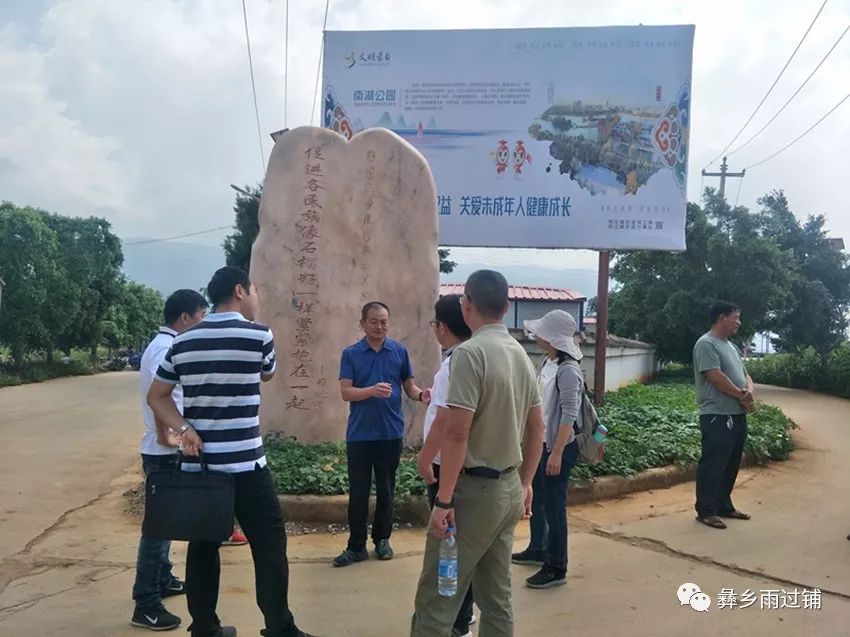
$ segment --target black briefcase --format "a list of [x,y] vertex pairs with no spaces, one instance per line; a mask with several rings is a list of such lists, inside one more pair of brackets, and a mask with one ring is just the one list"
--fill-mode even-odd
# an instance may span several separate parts
[[201,455],[201,472],[188,472],[180,470],[182,458],[179,458],[174,470],[154,471],[147,476],[145,495],[145,514],[142,527],[142,534],[150,539],[214,542],[220,542],[229,538],[233,531],[234,515],[234,489],[233,476],[227,473],[209,471]]

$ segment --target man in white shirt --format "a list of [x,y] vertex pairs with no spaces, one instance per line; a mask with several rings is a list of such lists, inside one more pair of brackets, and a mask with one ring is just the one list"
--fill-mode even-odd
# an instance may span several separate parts
[[[434,378],[430,401],[424,421],[424,444],[419,456],[419,471],[426,483],[430,507],[432,508],[439,489],[440,449],[444,435],[444,429],[448,414],[448,400],[451,356],[457,346],[471,337],[471,331],[464,321],[460,301],[461,295],[444,295],[434,306],[435,319],[430,322],[436,337],[443,349],[444,359]],[[471,637],[469,626],[473,621],[473,596],[471,586],[467,591],[462,605],[452,630],[452,637]]]
[[[208,304],[202,295],[193,290],[184,289],[175,291],[166,301],[164,313],[165,324],[147,347],[141,359],[140,374],[140,390],[145,430],[141,444],[141,453],[145,476],[154,471],[174,469],[179,438],[175,433],[158,424],[147,402],[147,396],[157,370],[167,354],[175,337],[201,321],[204,317]],[[171,542],[151,539],[142,535],[138,548],[136,580],[133,589],[135,608],[131,621],[132,625],[153,630],[167,630],[177,628],[181,622],[180,618],[168,612],[162,602],[162,598],[185,593],[183,583],[172,574],[169,556]],[[172,394],[176,406],[182,413],[183,401],[182,388],[178,385]]]

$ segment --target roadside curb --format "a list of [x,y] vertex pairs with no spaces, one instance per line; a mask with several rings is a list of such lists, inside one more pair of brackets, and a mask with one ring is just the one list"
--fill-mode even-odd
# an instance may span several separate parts
[[[649,469],[633,476],[604,476],[585,482],[571,484],[568,493],[568,504],[577,505],[617,498],[636,492],[668,488],[681,483],[695,480],[696,464],[679,466],[675,465]],[[315,495],[280,495],[279,500],[287,520],[302,522],[329,524],[347,524],[348,495],[323,496]],[[425,496],[411,496],[395,504],[395,516],[398,522],[418,525],[426,525],[430,514]],[[744,455],[741,467],[748,467],[767,463],[756,461],[751,455]],[[370,515],[374,514],[375,500],[374,496],[370,500]]]

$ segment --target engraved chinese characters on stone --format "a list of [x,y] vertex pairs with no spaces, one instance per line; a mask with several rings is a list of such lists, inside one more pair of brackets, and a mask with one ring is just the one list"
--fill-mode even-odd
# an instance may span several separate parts
[[[304,442],[343,439],[349,410],[337,392],[341,350],[362,337],[358,324],[363,303],[380,299],[392,308],[390,335],[407,346],[416,376],[421,386],[428,386],[440,362],[439,350],[428,325],[438,293],[437,220],[436,194],[430,169],[418,151],[390,131],[375,128],[356,135],[348,142],[340,135],[322,128],[302,127],[284,134],[276,143],[269,162],[260,210],[260,232],[252,250],[251,277],[261,291],[259,321],[268,324],[274,332],[279,371],[273,380],[264,384],[261,420],[264,432],[278,431]],[[405,399],[405,426],[409,443],[419,440],[424,408]]]

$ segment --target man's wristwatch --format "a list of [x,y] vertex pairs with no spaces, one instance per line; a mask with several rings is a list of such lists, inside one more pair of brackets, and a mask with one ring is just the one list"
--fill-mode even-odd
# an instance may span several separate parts
[[188,423],[184,423],[179,429],[179,435],[182,437],[183,434],[187,431],[194,428]]
[[448,503],[444,503],[439,500],[439,498],[436,498],[434,504],[435,507],[441,509],[450,510],[454,508],[453,501]]
[[420,402],[422,402],[422,397],[424,393],[423,389],[422,391],[421,389],[417,400]]

